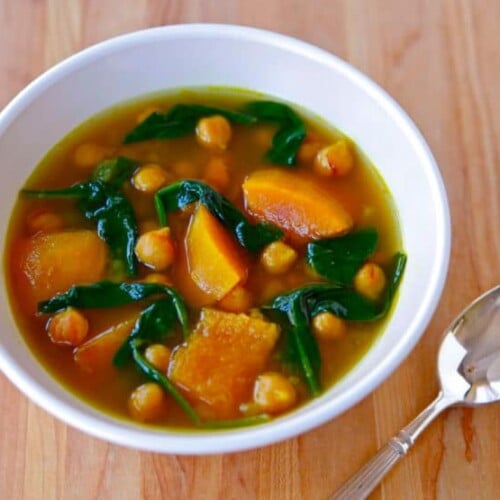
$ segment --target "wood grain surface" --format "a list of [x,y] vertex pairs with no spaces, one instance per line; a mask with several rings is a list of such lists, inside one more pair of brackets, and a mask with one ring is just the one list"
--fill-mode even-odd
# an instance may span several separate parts
[[[453,222],[451,265],[444,294],[429,328],[412,354],[378,390],[339,418],[295,439],[251,452],[196,458],[137,452],[102,442],[61,424],[22,396],[7,379],[0,375],[0,499],[301,499],[323,499],[432,399],[436,392],[435,361],[441,333],[453,316],[477,294],[500,282],[500,0],[179,0],[175,1],[133,0],[0,0],[0,107],[46,68],[79,50],[112,36],[151,26],[190,22],[238,23],[266,28],[301,38],[339,55],[361,69],[388,91],[403,106],[421,129],[436,157],[447,187]],[[388,476],[372,498],[397,499],[492,499],[500,497],[500,404],[474,410],[450,409],[421,438],[408,457]]]

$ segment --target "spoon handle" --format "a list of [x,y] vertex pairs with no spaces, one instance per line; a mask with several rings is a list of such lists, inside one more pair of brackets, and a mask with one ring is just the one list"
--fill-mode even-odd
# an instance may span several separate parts
[[404,428],[395,436],[390,439],[386,445],[382,448],[328,499],[331,500],[358,500],[366,498],[375,488],[394,465],[404,456],[405,456],[414,443],[416,439],[422,432],[443,410],[457,402],[457,401],[446,396],[441,391],[435,400],[424,410],[408,425]]

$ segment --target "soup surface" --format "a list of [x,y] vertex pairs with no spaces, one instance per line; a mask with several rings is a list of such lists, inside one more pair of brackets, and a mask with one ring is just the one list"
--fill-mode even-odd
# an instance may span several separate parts
[[328,388],[359,361],[383,327],[404,265],[398,224],[389,193],[379,175],[351,140],[304,112],[246,91],[204,89],[149,96],[105,111],[75,129],[48,153],[25,184],[13,213],[5,247],[11,303],[22,334],[41,363],[72,392],[106,412],[154,425],[190,428],[227,427],[257,423],[290,411]]

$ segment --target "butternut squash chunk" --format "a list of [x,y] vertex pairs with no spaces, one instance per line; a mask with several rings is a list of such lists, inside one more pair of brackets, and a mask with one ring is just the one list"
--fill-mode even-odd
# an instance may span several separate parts
[[122,344],[133,329],[136,319],[134,318],[122,322],[113,326],[89,340],[74,350],[74,360],[84,370],[91,373],[107,369],[111,366],[113,357],[118,349]]
[[208,405],[217,418],[233,418],[239,416],[239,408],[241,404],[250,400],[255,379],[264,368],[267,360],[279,336],[278,326],[263,319],[206,308],[202,310],[198,324],[186,343],[175,351],[169,367],[169,378],[184,391],[187,397],[195,403]]
[[244,197],[247,209],[257,220],[270,222],[281,229],[295,241],[299,242],[336,236],[345,233],[353,227],[353,221],[351,217],[338,201],[311,179],[299,178],[294,174],[283,169],[267,169],[254,172],[248,176],[243,184]]
[[186,239],[187,254],[190,276],[200,289],[217,300],[221,299],[238,284],[246,278],[247,270],[240,248],[232,236],[224,227],[209,211],[205,206],[199,205],[191,220]]
[[48,299],[58,293],[66,290],[73,285],[95,282],[103,278],[106,269],[108,252],[106,244],[93,232],[88,230],[81,230],[46,234],[38,234],[19,243],[19,252],[20,287],[26,300],[31,304]]

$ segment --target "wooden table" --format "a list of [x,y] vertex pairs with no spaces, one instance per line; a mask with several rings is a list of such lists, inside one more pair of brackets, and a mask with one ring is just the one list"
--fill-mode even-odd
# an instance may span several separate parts
[[[248,24],[296,36],[333,52],[360,68],[395,97],[420,127],[436,157],[446,184],[453,221],[453,245],[448,280],[438,310],[420,343],[399,369],[375,392],[341,417],[296,439],[250,452],[197,458],[143,453],[108,444],[65,426],[28,401],[4,377],[0,375],[0,497],[4,499],[180,499],[323,498],[351,474],[391,436],[431,400],[436,393],[435,360],[441,333],[453,316],[475,296],[500,281],[500,37],[499,33],[500,1],[496,0],[317,0],[200,0],[172,1],[136,0],[124,6],[123,0],[0,0],[0,107],[49,66],[79,50],[111,36],[151,26],[188,22],[212,22]],[[455,409],[448,411],[422,437],[409,456],[387,478],[372,498],[404,499],[492,499],[500,496],[500,405],[473,410]]]

